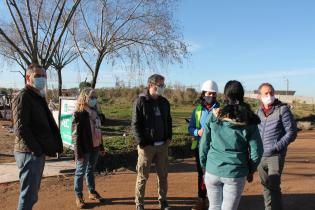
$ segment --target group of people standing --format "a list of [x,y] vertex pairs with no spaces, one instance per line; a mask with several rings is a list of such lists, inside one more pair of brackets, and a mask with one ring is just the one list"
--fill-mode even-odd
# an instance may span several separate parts
[[[12,106],[15,137],[14,154],[19,171],[20,189],[19,199],[17,209],[20,210],[31,210],[38,199],[38,193],[45,164],[45,160],[46,156],[56,156],[56,153],[63,153],[63,145],[59,130],[45,99],[46,72],[42,67],[37,64],[31,64],[26,71],[26,85],[13,100]],[[104,148],[102,143],[101,122],[96,109],[97,101],[96,91],[91,88],[82,90],[77,100],[76,110],[73,115],[72,130],[72,136],[76,166],[74,181],[74,189],[76,197],[76,203],[77,207],[82,208],[86,205],[83,196],[83,178],[85,174],[89,193],[88,197],[93,200],[104,201],[95,189],[94,170],[99,155],[104,155]]]
[[[208,80],[202,85],[201,102],[193,111],[188,128],[190,134],[194,136],[199,142],[194,150],[196,155],[196,162],[198,174],[198,203],[191,209],[196,210],[202,210],[209,206],[209,210],[237,210],[242,193],[245,185],[245,181],[252,182],[254,173],[257,169],[264,189],[263,193],[265,205],[265,210],[282,210],[281,187],[280,189],[281,177],[288,145],[295,140],[297,133],[296,123],[288,106],[274,97],[275,91],[272,85],[268,83],[264,83],[259,86],[258,90],[261,103],[256,113],[252,111],[250,105],[244,101],[244,89],[241,83],[234,80],[227,82],[224,88],[224,106],[220,107],[216,99],[216,95],[218,91],[217,85],[214,81]],[[207,188],[202,188],[204,183]]]
[[[263,83],[259,88],[261,105],[256,113],[252,111],[250,106],[244,102],[244,90],[240,82],[234,80],[227,83],[224,89],[224,105],[222,106],[217,102],[218,86],[214,81],[209,80],[203,83],[200,98],[200,104],[193,110],[188,129],[189,133],[195,137],[191,147],[195,155],[198,174],[198,202],[192,209],[199,210],[209,208],[209,210],[236,210],[238,206],[246,181],[252,182],[254,171],[258,170],[264,189],[265,210],[282,210],[280,181],[288,144],[296,138],[296,124],[288,106],[275,99],[273,86],[268,83]],[[52,156],[63,151],[62,141],[58,128],[48,107],[43,90],[46,83],[46,72],[42,67],[36,64],[31,64],[28,68],[26,74],[27,85],[14,99],[12,104],[15,138],[14,154],[20,173],[20,194],[17,210],[31,210],[38,199],[38,193],[45,163],[45,156]],[[135,202],[137,210],[144,210],[145,190],[152,163],[154,163],[158,177],[158,201],[162,210],[170,210],[167,198],[168,185],[167,181],[168,173],[168,148],[172,138],[172,121],[169,101],[162,96],[165,88],[165,79],[162,75],[154,74],[148,78],[147,88],[137,98],[134,102],[131,125],[138,147],[137,177],[135,189]],[[101,122],[97,112],[97,97],[95,89],[87,88],[82,90],[77,100],[77,107],[73,115],[72,130],[76,167],[74,179],[74,189],[77,208],[84,208],[86,204],[83,195],[83,179],[85,175],[88,188],[88,198],[103,203],[103,198],[96,190],[94,175],[94,171],[98,156],[106,154],[102,143]]]
[[[244,101],[244,89],[240,81],[232,80],[227,82],[224,88],[223,106],[217,101],[218,87],[216,82],[209,80],[204,82],[201,89],[200,102],[193,111],[189,122],[188,131],[194,138],[191,149],[194,151],[198,176],[198,200],[192,210],[200,210],[208,208],[210,210],[237,210],[246,181],[253,182],[254,172],[258,171],[264,190],[263,194],[265,206],[265,210],[283,210],[280,187],[281,177],[288,145],[295,140],[297,133],[296,123],[288,105],[275,98],[275,91],[272,85],[268,83],[263,83],[258,87],[260,106],[256,112],[252,111],[251,106]],[[155,163],[158,179],[159,204],[162,210],[170,209],[167,200],[167,166],[168,152],[167,148],[172,138],[172,122],[169,102],[162,96],[165,86],[165,78],[157,73],[149,77],[147,89],[137,99],[134,104],[132,122],[132,127],[138,146],[137,178],[135,194],[136,210],[144,210],[145,185],[148,179],[151,163]]]

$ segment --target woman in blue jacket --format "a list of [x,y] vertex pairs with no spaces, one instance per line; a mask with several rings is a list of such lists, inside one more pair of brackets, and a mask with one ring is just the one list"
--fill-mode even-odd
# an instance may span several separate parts
[[200,163],[202,168],[205,169],[205,182],[210,205],[208,210],[237,210],[244,187],[246,178],[250,183],[253,179],[253,174],[256,170],[262,156],[263,148],[261,139],[257,125],[261,122],[258,116],[253,112],[248,104],[244,102],[244,90],[240,82],[234,80],[228,82],[224,88],[225,106],[221,109],[215,109],[211,114],[207,120],[202,137],[201,137],[199,150],[200,154]]
[[200,165],[199,156],[199,141],[203,133],[206,120],[213,109],[214,108],[218,108],[219,104],[216,99],[217,91],[218,93],[218,86],[214,81],[208,80],[203,83],[201,90],[202,92],[200,98],[201,102],[193,111],[190,120],[188,128],[189,133],[194,137],[192,144],[192,149],[195,155],[196,159],[196,164],[198,175],[198,200],[196,204],[191,210],[201,210],[207,207],[207,194],[203,179],[203,173],[202,169]]

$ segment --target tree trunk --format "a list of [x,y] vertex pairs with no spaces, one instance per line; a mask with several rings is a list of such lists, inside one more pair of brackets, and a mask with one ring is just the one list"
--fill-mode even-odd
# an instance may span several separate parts
[[59,69],[56,69],[58,76],[58,95],[59,97],[62,96],[62,68],[57,68]]
[[102,57],[100,60],[99,58],[95,66],[95,70],[93,76],[91,85],[93,89],[95,88],[97,80],[98,75],[102,61]]

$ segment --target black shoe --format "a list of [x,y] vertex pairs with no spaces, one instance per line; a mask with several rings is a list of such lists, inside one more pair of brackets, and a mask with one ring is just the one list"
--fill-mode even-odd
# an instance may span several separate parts
[[160,203],[160,209],[163,210],[170,210],[171,208],[169,206],[167,201],[164,201]]
[[142,205],[137,205],[136,208],[136,210],[144,210],[144,206]]

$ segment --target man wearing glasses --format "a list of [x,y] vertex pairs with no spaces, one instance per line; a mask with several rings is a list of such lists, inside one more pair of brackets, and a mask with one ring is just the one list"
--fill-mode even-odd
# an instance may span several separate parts
[[17,165],[20,171],[19,175],[20,183],[20,192],[17,210],[31,210],[33,206],[38,200],[38,193],[45,163],[45,155],[51,156],[55,156],[57,152],[60,153],[63,151],[63,147],[61,137],[57,126],[49,109],[44,96],[44,89],[46,85],[46,72],[42,67],[36,64],[32,64],[27,68],[26,77],[27,84],[14,99],[12,105],[15,137],[14,154]]
[[154,162],[155,164],[158,177],[158,190],[159,196],[158,200],[162,210],[166,210],[170,209],[167,200],[167,190],[168,186],[167,182],[168,170],[168,147],[172,137],[172,119],[170,113],[170,105],[167,99],[162,96],[166,85],[164,83],[165,79],[162,75],[154,74],[148,78],[148,85],[146,91],[138,96],[134,104],[132,119],[132,127],[138,146],[137,178],[135,190],[135,201],[137,210],[144,210],[144,201],[145,187],[149,176],[151,163]]

